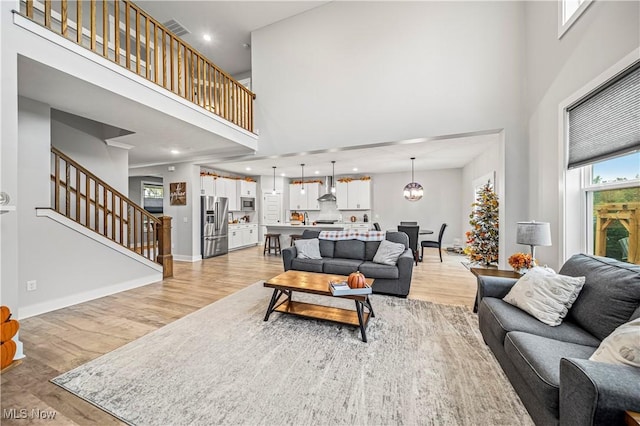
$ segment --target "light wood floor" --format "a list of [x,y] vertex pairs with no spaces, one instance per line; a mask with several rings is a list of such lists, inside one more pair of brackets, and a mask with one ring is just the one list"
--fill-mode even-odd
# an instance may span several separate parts
[[[14,420],[0,418],[1,425],[56,424],[121,424],[118,420],[49,382],[51,378],[98,357],[257,281],[266,279],[283,272],[281,256],[263,256],[261,246],[232,252],[228,255],[194,263],[174,262],[174,278],[27,319],[21,321],[20,334],[26,356],[21,364],[5,372],[1,378],[1,414],[10,409],[26,409],[30,415],[32,409],[56,411],[55,421],[30,419]],[[471,309],[475,295],[475,278],[461,263],[464,258],[457,255],[443,255],[444,262],[440,263],[436,249],[425,251],[425,260],[415,268],[409,297],[444,304],[465,305]]]

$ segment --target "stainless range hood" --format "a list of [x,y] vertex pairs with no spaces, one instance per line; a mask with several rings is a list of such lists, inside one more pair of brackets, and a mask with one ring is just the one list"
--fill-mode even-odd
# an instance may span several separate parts
[[322,202],[336,202],[337,200],[336,196],[332,193],[331,194],[331,189],[333,185],[333,181],[331,177],[326,177],[327,187],[326,189],[327,193],[321,196],[317,199],[317,201]]

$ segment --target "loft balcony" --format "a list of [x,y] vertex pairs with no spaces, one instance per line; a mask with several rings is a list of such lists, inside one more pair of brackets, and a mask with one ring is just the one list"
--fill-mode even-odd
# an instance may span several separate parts
[[27,0],[21,3],[20,13],[28,19],[116,64],[202,108],[254,134],[253,119],[253,108],[254,94],[169,30],[132,2],[120,0],[54,1]]

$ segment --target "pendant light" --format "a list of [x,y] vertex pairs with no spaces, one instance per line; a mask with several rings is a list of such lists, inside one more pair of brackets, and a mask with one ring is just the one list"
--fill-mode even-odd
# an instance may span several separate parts
[[303,194],[305,194],[304,183],[304,168],[305,164],[303,162],[301,165],[302,172],[301,185],[301,189],[300,193]]
[[414,175],[414,163],[415,157],[411,157],[412,165],[412,175],[411,182],[404,187],[403,196],[409,201],[416,201],[420,200],[423,196],[424,192],[423,187],[419,183],[415,182]]
[[331,160],[332,166],[332,184],[330,190],[332,194],[334,194],[336,193],[335,176],[335,160],[333,160],[332,162]]
[[275,195],[276,195],[276,185],[275,181],[276,177],[276,166],[272,166],[273,170],[273,187],[272,194]]

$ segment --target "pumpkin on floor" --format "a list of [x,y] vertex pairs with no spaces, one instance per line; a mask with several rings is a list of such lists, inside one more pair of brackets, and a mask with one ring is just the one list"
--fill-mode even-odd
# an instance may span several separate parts
[[357,271],[352,273],[348,276],[348,278],[347,282],[350,288],[363,288],[366,286],[366,282],[365,277],[361,272]]
[[19,329],[19,324],[17,320],[10,320],[5,322],[0,325],[0,342],[10,341],[17,333]]
[[10,318],[11,314],[9,308],[6,306],[0,306],[0,323],[4,323],[5,322]]
[[9,341],[3,342],[0,346],[0,369],[3,369],[8,366],[12,363],[17,349],[16,343],[12,340],[7,340]]
[[0,306],[0,369],[3,369],[12,363],[17,349],[17,345],[12,339],[17,333],[19,329],[19,322],[16,320],[10,320],[11,312],[7,306]]

